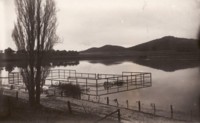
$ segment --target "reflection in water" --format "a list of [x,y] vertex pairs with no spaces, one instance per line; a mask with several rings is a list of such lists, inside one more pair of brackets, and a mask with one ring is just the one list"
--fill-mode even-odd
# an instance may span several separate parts
[[[53,68],[51,67],[62,66],[66,66],[64,67],[68,66],[72,66],[77,65],[79,64],[79,60],[68,60],[60,61],[55,60],[51,61],[46,61],[42,63],[42,66],[46,67],[50,67]],[[14,61],[10,62],[0,62],[0,67],[3,67],[1,68],[5,67],[5,70],[9,72],[9,73],[13,71],[15,67],[20,68],[26,69],[28,65],[28,62],[24,61]]]
[[[118,98],[119,103],[124,104],[126,100],[129,100],[129,103],[134,105],[139,100],[145,104],[143,105],[148,105],[152,103],[156,104],[157,108],[163,108],[168,110],[169,109],[169,105],[172,104],[176,110],[187,111],[192,111],[190,110],[197,111],[199,108],[199,97],[200,93],[199,89],[200,85],[199,80],[200,82],[199,70],[199,66],[194,64],[197,64],[195,63],[183,63],[183,65],[178,66],[180,64],[176,62],[177,66],[175,65],[174,66],[176,71],[167,71],[151,68],[153,67],[147,67],[139,64],[135,64],[134,62],[130,60],[126,62],[123,62],[120,64],[105,65],[106,62],[100,63],[100,62],[96,60],[92,63],[87,61],[81,61],[79,65],[77,66],[70,66],[66,68],[69,69],[73,69],[81,72],[96,73],[103,73],[118,74],[124,71],[148,72],[152,72],[152,83],[153,83],[152,87],[129,91],[116,94],[106,95],[110,97],[110,99],[114,99]],[[65,69],[65,67],[58,67],[55,69]],[[172,61],[168,63],[173,63],[173,61]],[[159,62],[156,63],[159,64]]]
[[140,59],[125,59],[127,60],[121,59],[109,59],[107,60],[88,60],[88,62],[95,64],[95,63],[99,63],[109,66],[109,65],[113,65],[122,64],[124,62],[131,62],[144,66],[150,67],[152,68],[161,70],[171,72],[182,69],[184,69],[198,67],[200,64],[200,62],[197,60],[162,60],[164,59],[160,60],[156,60]]
[[[31,71],[29,67],[27,65],[27,68],[20,68],[20,73],[22,77],[23,82],[26,86],[26,88],[30,88],[28,87],[31,86],[31,82],[30,84],[31,80],[30,81],[31,77]],[[45,83],[45,80],[48,75],[49,75],[49,71],[50,67],[44,66],[42,67],[41,68],[41,80],[40,85],[42,88]],[[18,79],[17,77],[16,79]],[[36,79],[35,77],[34,79]]]
[[196,60],[133,60],[134,63],[139,64],[145,66],[152,67],[150,68],[158,69],[166,71],[171,72],[182,69],[192,68],[197,67],[200,65],[200,62]]
[[[157,108],[165,109],[168,110],[171,103],[173,105],[175,110],[188,111],[186,112],[193,111],[199,111],[200,109],[200,78],[199,67],[197,61],[190,61],[178,60],[180,61],[168,60],[164,61],[162,60],[132,60],[130,59],[125,61],[117,60],[104,60],[98,61],[100,60],[86,61],[80,61],[77,66],[69,66],[71,65],[63,66],[65,65],[56,66],[52,69],[72,69],[76,70],[80,72],[95,73],[107,73],[118,74],[124,71],[148,72],[152,72],[152,81],[153,85],[148,88],[139,89],[131,91],[128,91],[120,93],[112,94],[104,96],[101,98],[108,97],[112,100],[117,98],[120,104],[126,104],[125,100],[129,100],[130,106],[136,104],[136,101],[140,100],[144,105],[148,105],[155,102]],[[51,62],[50,64],[52,67],[53,65]],[[102,85],[103,90],[105,90]],[[60,63],[55,63],[58,64]]]

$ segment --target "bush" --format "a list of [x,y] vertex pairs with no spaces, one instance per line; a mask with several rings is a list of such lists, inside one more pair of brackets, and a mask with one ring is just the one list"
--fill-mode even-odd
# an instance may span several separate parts
[[81,89],[79,85],[74,85],[70,83],[68,84],[61,84],[57,87],[65,94],[63,95],[67,96],[80,99],[81,95]]

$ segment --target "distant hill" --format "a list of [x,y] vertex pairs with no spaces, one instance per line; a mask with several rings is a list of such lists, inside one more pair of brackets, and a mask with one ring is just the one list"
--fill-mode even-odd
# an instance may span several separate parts
[[132,47],[126,48],[120,46],[108,45],[103,46],[98,48],[91,48],[84,51],[81,51],[81,53],[85,53],[106,52],[125,52],[142,51],[172,51],[183,52],[196,51],[200,50],[198,48],[198,41],[194,39],[176,38],[178,37],[169,36],[167,36],[162,38],[153,40],[148,42],[137,45]]
[[176,38],[178,37],[169,36],[164,37],[159,39],[157,39],[144,43],[128,48],[128,50],[135,51],[187,51],[185,52],[190,51],[197,51],[198,49],[198,41],[194,39]]
[[107,45],[97,48],[96,47],[88,49],[84,51],[81,52],[122,52],[126,50],[127,49],[121,46]]

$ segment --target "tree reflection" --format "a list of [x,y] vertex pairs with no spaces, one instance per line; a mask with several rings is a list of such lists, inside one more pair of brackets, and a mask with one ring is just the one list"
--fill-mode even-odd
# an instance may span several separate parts
[[[26,68],[20,68],[20,73],[23,79],[23,81],[27,88],[31,88],[30,87],[32,83],[30,83],[30,75],[31,71],[28,65]],[[45,83],[45,80],[48,75],[49,75],[50,71],[50,67],[48,66],[42,66],[41,69],[41,81],[40,88],[42,88]],[[36,69],[35,66],[34,69]]]
[[[71,66],[75,66],[79,64],[79,60],[67,60],[57,61],[59,60],[50,61],[46,60],[48,61],[43,61],[42,66],[42,67],[46,68],[47,66],[49,69],[54,67],[65,66],[63,67]],[[22,69],[26,71],[25,69],[29,70],[28,69],[28,63],[25,61],[18,61],[16,62],[7,62],[3,63],[3,62],[0,63],[0,67],[3,67],[1,68],[5,67],[5,70],[9,72],[9,73],[13,71],[15,67]]]

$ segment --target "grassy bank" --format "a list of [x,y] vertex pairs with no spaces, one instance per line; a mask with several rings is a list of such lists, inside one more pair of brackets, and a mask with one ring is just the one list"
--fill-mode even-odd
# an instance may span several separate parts
[[[38,109],[34,109],[30,107],[28,103],[23,100],[18,100],[18,101],[14,98],[10,97],[6,97],[7,98],[9,99],[10,115],[9,115],[5,117],[0,117],[0,122],[3,123],[58,123],[56,122],[63,123],[86,123],[94,122],[99,119],[101,118],[95,115],[90,115],[83,113],[77,112],[73,112],[73,114],[69,114],[66,109],[66,111],[62,111],[42,106]],[[102,121],[104,122],[113,122],[115,121],[108,120]],[[5,95],[4,97],[5,99]]]

